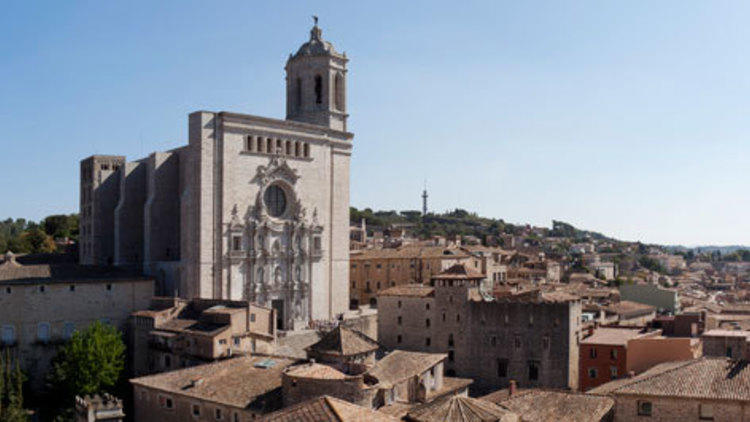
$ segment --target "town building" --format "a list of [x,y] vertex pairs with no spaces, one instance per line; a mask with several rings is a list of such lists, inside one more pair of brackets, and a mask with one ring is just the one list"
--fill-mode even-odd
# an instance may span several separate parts
[[69,257],[64,255],[42,255],[16,256],[7,252],[0,267],[0,345],[14,350],[28,378],[32,390],[39,391],[58,347],[70,338],[76,330],[83,329],[95,321],[111,324],[121,330],[126,329],[128,317],[135,310],[147,307],[153,291],[154,280],[129,271],[107,267],[81,266],[70,261]]
[[727,358],[704,357],[694,360],[671,362],[660,364],[639,375],[610,382],[589,391],[590,394],[612,396],[616,402],[614,422],[624,422],[654,420],[669,422],[710,421],[723,422],[747,420],[750,416],[750,392],[747,387],[750,383],[750,371],[746,361],[738,361]]
[[636,326],[641,327],[646,325],[656,317],[656,308],[651,306],[631,301],[623,300],[609,305],[603,308],[604,314],[602,322],[606,324],[610,324],[614,323],[625,326]]
[[462,263],[479,270],[481,264],[481,260],[461,249],[454,247],[430,246],[408,246],[399,248],[389,248],[352,251],[350,258],[350,300],[352,308],[368,304],[376,306],[379,292],[388,288],[409,284],[429,284],[431,277],[458,263]]
[[664,288],[654,284],[624,284],[619,287],[621,300],[635,302],[651,306],[659,310],[666,311],[673,314],[680,313],[680,298],[677,290]]
[[305,328],[311,320],[332,320],[348,308],[349,200],[349,168],[353,134],[347,132],[346,79],[348,58],[323,39],[321,29],[315,24],[308,39],[286,62],[286,120],[230,112],[195,111],[188,118],[188,144],[170,151],[154,153],[133,162],[119,156],[93,156],[81,161],[81,213],[80,264],[113,264],[119,267],[135,268],[157,279],[157,294],[206,299],[249,300],[276,310],[282,331]]
[[602,327],[591,330],[591,334],[587,335],[580,341],[579,374],[579,388],[584,391],[613,380],[627,376],[628,372],[627,364],[628,354],[628,341],[636,338],[659,335],[658,331],[649,331],[639,328],[617,327]]
[[281,409],[283,404],[281,394],[281,372],[296,361],[288,359],[262,356],[241,356],[212,363],[131,379],[134,396],[134,421],[146,422],[216,421],[247,422]]
[[379,343],[388,348],[447,354],[446,375],[473,378],[478,391],[507,385],[512,378],[524,386],[539,386],[576,389],[578,384],[578,339],[581,314],[581,304],[577,297],[558,292],[544,293],[538,290],[496,298],[478,289],[483,275],[462,264],[457,264],[433,277],[432,286],[414,285],[397,286],[382,291],[379,296]]
[[258,306],[247,301],[234,301],[215,299],[199,299],[189,300],[177,298],[161,298],[157,297],[152,299],[149,308],[135,312],[131,315],[129,332],[133,358],[131,369],[136,376],[168,371],[178,368],[193,366],[238,355],[257,353],[271,353],[275,347],[276,333],[275,312],[271,309]]

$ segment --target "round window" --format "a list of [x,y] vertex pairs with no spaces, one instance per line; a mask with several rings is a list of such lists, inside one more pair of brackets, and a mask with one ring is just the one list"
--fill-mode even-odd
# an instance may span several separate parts
[[264,194],[264,202],[269,214],[274,217],[279,217],[285,212],[287,203],[286,195],[283,189],[276,185],[272,185],[267,188]]

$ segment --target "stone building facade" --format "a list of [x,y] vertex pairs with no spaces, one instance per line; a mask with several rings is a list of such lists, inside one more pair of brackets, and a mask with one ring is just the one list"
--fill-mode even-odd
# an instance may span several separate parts
[[107,263],[139,269],[157,279],[157,294],[232,300],[249,300],[275,309],[278,329],[288,330],[303,327],[312,320],[331,320],[348,308],[349,167],[353,135],[346,131],[346,56],[337,52],[315,25],[308,40],[286,62],[287,114],[284,120],[227,112],[196,111],[188,117],[188,145],[130,162],[119,156],[94,156],[81,161],[81,264]]
[[559,293],[546,294],[536,291],[495,299],[479,291],[479,284],[484,276],[457,265],[434,277],[432,286],[415,285],[395,287],[384,291],[379,295],[379,343],[388,348],[448,354],[445,364],[446,375],[471,378],[475,380],[475,389],[484,390],[507,386],[510,380],[515,380],[524,387],[578,388],[578,340],[581,309],[580,301],[575,297]]
[[127,326],[128,316],[133,312],[148,306],[154,283],[152,279],[106,268],[94,267],[83,267],[70,263],[30,263],[25,265],[20,262],[31,257],[19,257],[17,262],[15,256],[8,254],[0,267],[0,346],[9,348],[19,359],[28,377],[32,391],[38,391],[60,344],[70,338],[75,330],[82,329],[96,321],[108,323],[124,330]]

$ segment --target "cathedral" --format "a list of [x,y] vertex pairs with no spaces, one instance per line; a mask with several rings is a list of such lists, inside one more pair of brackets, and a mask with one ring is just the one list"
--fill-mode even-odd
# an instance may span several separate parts
[[346,89],[347,58],[324,39],[316,21],[309,38],[286,62],[286,120],[222,111],[195,111],[188,116],[188,145],[131,161],[122,156],[94,155],[81,161],[80,213],[81,217],[79,253],[81,264],[137,268],[157,279],[157,295],[196,298],[246,299],[276,310],[278,329],[291,330],[307,327],[310,320],[330,320],[348,308],[349,171],[353,134],[347,132]]

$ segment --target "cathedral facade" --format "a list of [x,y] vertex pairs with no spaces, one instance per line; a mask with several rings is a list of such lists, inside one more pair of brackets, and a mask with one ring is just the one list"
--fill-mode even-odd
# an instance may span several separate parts
[[247,299],[277,310],[277,327],[284,330],[306,327],[310,320],[328,320],[345,311],[348,305],[349,169],[353,135],[346,130],[346,56],[337,52],[315,24],[309,38],[286,62],[286,120],[228,112],[197,111],[189,115],[188,145],[130,162],[120,156],[93,156],[81,161],[81,232],[79,250],[81,264],[137,267],[157,279],[157,294],[195,298]]

